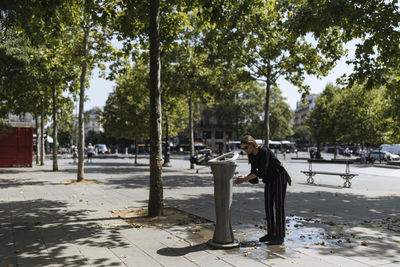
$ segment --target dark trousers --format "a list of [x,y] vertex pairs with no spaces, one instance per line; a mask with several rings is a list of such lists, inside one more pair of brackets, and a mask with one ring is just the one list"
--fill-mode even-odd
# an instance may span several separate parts
[[274,182],[265,184],[264,196],[265,202],[265,207],[267,223],[268,234],[279,237],[285,237],[285,198],[287,186],[287,182],[285,174],[280,171]]

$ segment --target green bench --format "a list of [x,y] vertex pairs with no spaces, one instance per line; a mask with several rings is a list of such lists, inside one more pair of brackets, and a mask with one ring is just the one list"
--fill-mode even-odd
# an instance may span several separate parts
[[[326,160],[308,159],[309,167],[308,171],[300,171],[303,173],[307,176],[308,176],[307,181],[308,184],[314,184],[314,179],[313,177],[318,174],[325,175],[335,175],[339,176],[343,179],[345,180],[344,185],[345,188],[350,188],[351,184],[350,180],[356,176],[358,176],[358,174],[350,173],[350,164],[354,163],[354,161],[346,159],[342,160]],[[340,173],[336,172],[316,171],[312,169],[312,163],[333,163],[346,164],[346,168],[345,172]]]

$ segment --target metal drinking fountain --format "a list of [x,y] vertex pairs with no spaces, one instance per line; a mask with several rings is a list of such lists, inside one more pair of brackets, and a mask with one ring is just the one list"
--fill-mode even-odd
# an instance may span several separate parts
[[229,152],[213,159],[208,162],[211,168],[214,179],[214,193],[216,217],[216,223],[213,238],[207,242],[212,247],[221,249],[238,247],[239,243],[233,239],[234,237],[231,224],[232,196],[233,178],[235,174],[236,164],[236,159],[238,158],[239,154],[235,152]]

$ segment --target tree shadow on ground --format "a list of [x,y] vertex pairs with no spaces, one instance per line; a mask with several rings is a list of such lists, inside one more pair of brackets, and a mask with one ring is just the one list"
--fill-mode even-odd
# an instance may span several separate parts
[[[146,172],[150,173],[150,169],[149,165],[143,164],[126,163],[116,162],[115,163],[111,162],[98,162],[94,163],[89,163],[85,164],[84,172],[89,174],[93,173],[112,174],[126,174],[142,172]],[[64,170],[70,172],[76,172],[76,167],[72,168],[64,165]],[[165,168],[161,171],[164,173],[176,172],[176,170],[172,169]]]
[[34,186],[42,186],[48,184],[47,182],[41,181],[37,181],[33,179],[29,179],[13,178],[4,179],[0,178],[0,189],[4,189],[12,187]]
[[[95,167],[85,167],[85,174],[101,174],[101,178],[95,180],[104,182],[106,185],[110,185],[118,189],[129,189],[140,188],[149,186],[149,167],[139,166],[131,164],[108,163],[104,164],[100,164]],[[163,181],[164,189],[180,188],[181,187],[213,186],[213,179],[211,174],[206,175],[193,173],[189,171],[185,173],[181,171],[173,169],[163,170]],[[22,172],[16,172],[19,176],[2,178],[0,176],[0,188],[21,187],[27,185],[41,185],[60,184],[57,182],[38,181],[33,178],[29,179],[21,178],[26,171]],[[53,173],[60,175],[65,174],[69,175],[77,173],[75,168],[65,168],[61,171]],[[29,173],[35,173],[35,177],[48,170],[41,170],[29,170]],[[72,180],[75,178],[67,176],[64,180]],[[89,180],[93,180],[94,178],[90,176]]]
[[[79,248],[86,247],[107,248],[128,247],[129,243],[118,234],[118,230],[123,229],[130,226],[120,226],[116,227],[104,225],[109,221],[116,220],[115,217],[94,219],[89,217],[87,214],[94,211],[90,210],[80,210],[70,211],[66,202],[37,199],[38,200],[4,202],[0,202],[0,240],[4,240],[2,249],[0,247],[0,258],[9,260],[8,264],[17,264],[30,263],[30,266],[47,266],[52,263],[62,264],[65,266],[79,266],[88,264],[87,259],[80,254]],[[98,257],[96,266],[118,266],[122,263],[116,260],[114,261],[107,258]]]
[[[70,244],[100,248],[128,247],[129,245],[119,234],[111,231],[107,228],[100,227],[98,222],[117,219],[113,218],[97,220],[89,218],[88,214],[91,210],[84,209],[76,211],[69,211],[68,202],[39,200],[0,202],[0,239],[13,247],[12,251],[0,247],[0,259],[11,254],[15,261],[24,260],[35,263],[44,258],[43,254],[49,255],[54,261],[67,263],[64,265],[77,265],[86,264],[86,260],[79,254],[66,256],[65,252],[70,248]],[[326,227],[328,233],[349,229],[361,224],[364,220],[383,219],[388,217],[395,218],[400,218],[399,196],[390,195],[375,198],[343,192],[339,189],[336,193],[320,191],[308,192],[288,192],[286,214],[322,221],[319,227]],[[215,220],[214,208],[213,183],[212,175],[200,175],[188,173],[178,173],[171,168],[163,174],[164,188],[168,194],[165,202],[168,206],[176,207],[185,211],[210,220]],[[245,184],[233,188],[232,221],[234,229],[242,229],[246,232],[249,226],[264,225],[264,197],[262,184],[256,185]],[[126,189],[132,189],[142,186],[148,187],[150,176],[142,174],[149,169],[116,163],[102,169],[102,165],[96,166],[95,171],[99,173],[122,175],[117,178],[104,178],[105,190]],[[362,257],[374,259],[384,259],[400,253],[398,243],[389,240],[394,236],[399,236],[398,232],[389,231],[382,229],[378,229],[383,235],[382,240],[372,240],[368,249],[362,250],[338,246],[335,255],[349,257]],[[121,263],[106,261],[99,257],[96,262],[96,266],[113,266]],[[317,253],[324,255],[330,253],[329,249],[323,247],[318,249]],[[356,228],[352,232],[357,236],[364,236],[365,232]],[[300,226],[293,230],[299,235],[303,233],[304,228]],[[163,250],[159,253],[173,253],[169,250]],[[13,254],[16,249],[22,250],[17,254]],[[34,266],[46,266],[45,262]],[[121,173],[119,173],[119,166],[123,166]],[[204,188],[211,193],[204,193]],[[179,250],[172,252],[178,254]],[[181,253],[186,253],[183,248]],[[200,192],[197,188],[202,188]]]
[[[180,174],[175,173],[171,174],[163,174],[163,188],[167,190],[170,189],[175,189],[185,187],[196,187],[213,186],[213,180],[212,176],[202,176],[195,174]],[[111,185],[118,189],[130,189],[147,186],[149,185],[149,175],[137,175],[133,176],[119,178],[111,178],[104,181],[106,185]]]
[[[26,172],[37,171],[33,168],[31,168],[23,167],[19,168],[15,167],[15,168],[8,167],[6,168],[0,168],[0,175],[5,174],[17,174],[22,172]],[[41,171],[43,171],[42,169]]]
[[[116,170],[120,173],[128,173],[134,171],[140,171],[149,170],[149,164],[137,164],[125,162],[113,162],[105,161],[101,162],[85,163],[84,167],[84,171],[90,173],[112,173],[116,171]],[[17,174],[26,172],[35,173],[39,172],[48,173],[53,173],[71,172],[76,173],[77,169],[77,163],[73,163],[69,164],[59,164],[59,171],[52,171],[52,166],[48,165],[40,166],[35,166],[31,168],[24,167],[18,168],[0,168],[0,174]]]
[[[334,252],[336,256],[353,257],[360,258],[364,257],[374,260],[400,260],[393,255],[399,255],[400,249],[398,244],[400,236],[398,231],[387,230],[385,224],[380,228],[374,228],[380,235],[379,239],[363,231],[366,227],[364,220],[384,220],[389,217],[395,220],[400,217],[400,196],[389,196],[370,198],[362,195],[346,194],[338,194],[327,192],[319,192],[307,193],[303,192],[295,193],[290,192],[287,196],[286,203],[286,212],[288,221],[290,216],[304,218],[302,222],[292,229],[293,235],[300,236],[304,234],[307,221],[311,221],[309,226],[324,229],[326,238],[335,234],[342,232],[354,237],[353,243],[354,247],[347,247],[336,242]],[[237,231],[246,231],[252,227],[256,229],[265,224],[264,217],[264,202],[262,189],[255,192],[235,192],[233,196],[232,211],[232,226]],[[215,208],[212,194],[192,195],[183,200],[167,198],[166,204],[193,213],[198,216],[203,216],[210,220],[215,220],[215,216],[209,212]],[[332,254],[332,248],[328,246],[319,246],[317,252],[322,255]],[[299,247],[305,244],[295,241],[291,245],[286,242],[287,246]],[[368,247],[361,246],[362,238],[368,238]],[[259,236],[254,235],[253,238],[258,239]],[[397,241],[392,240],[397,235]],[[313,234],[318,236],[318,231]]]

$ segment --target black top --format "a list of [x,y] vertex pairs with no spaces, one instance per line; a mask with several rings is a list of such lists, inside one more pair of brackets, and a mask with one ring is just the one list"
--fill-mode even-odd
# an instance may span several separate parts
[[[277,175],[277,169],[276,167],[281,165],[280,161],[279,161],[275,155],[270,149],[266,147],[261,147],[263,148],[259,148],[259,151],[257,155],[249,154],[248,157],[251,164],[251,170],[250,174],[254,174],[261,178],[264,183],[268,183],[274,181]],[[253,178],[255,179],[250,180],[251,183],[258,183],[258,178]]]

